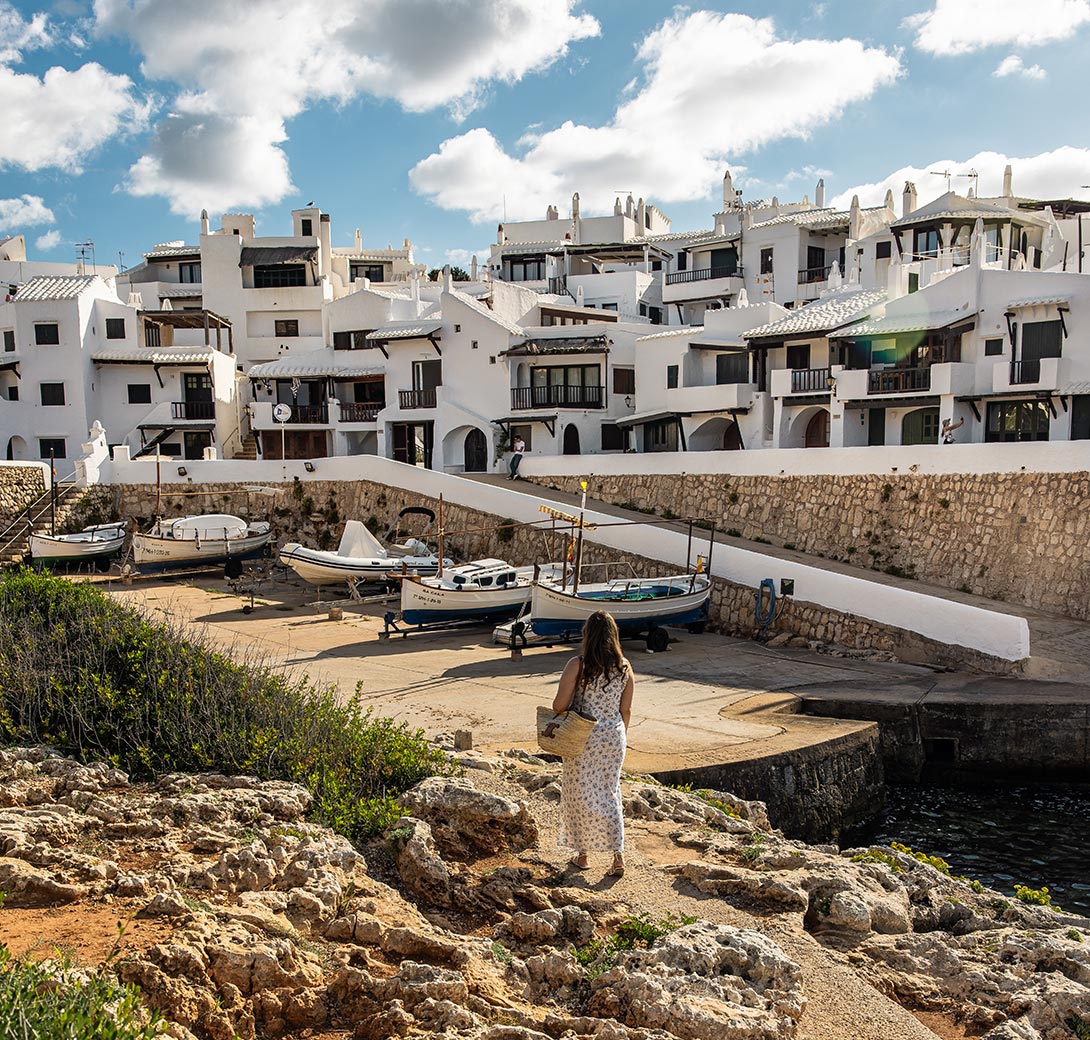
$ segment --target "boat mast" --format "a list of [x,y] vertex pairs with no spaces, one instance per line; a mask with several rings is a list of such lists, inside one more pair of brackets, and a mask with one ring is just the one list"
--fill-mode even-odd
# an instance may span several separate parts
[[56,486],[56,479],[55,458],[54,451],[51,450],[50,455],[50,525],[51,537],[56,537],[55,521],[56,509],[56,499],[57,495]]
[[156,493],[155,520],[157,524],[161,518],[161,455],[157,447],[156,452]]
[[439,523],[438,536],[438,558],[437,577],[441,579],[443,575],[444,535],[444,499],[442,494],[440,494],[438,516]]
[[578,532],[576,546],[576,554],[573,578],[572,594],[576,596],[580,584],[582,559],[584,521],[587,491],[587,481],[581,481],[581,501],[578,522]]

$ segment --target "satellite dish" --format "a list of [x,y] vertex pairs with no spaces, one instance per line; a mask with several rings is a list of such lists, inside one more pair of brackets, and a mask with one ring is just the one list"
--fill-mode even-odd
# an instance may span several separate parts
[[272,413],[274,420],[280,423],[286,423],[291,417],[291,407],[285,403],[279,403],[274,406]]

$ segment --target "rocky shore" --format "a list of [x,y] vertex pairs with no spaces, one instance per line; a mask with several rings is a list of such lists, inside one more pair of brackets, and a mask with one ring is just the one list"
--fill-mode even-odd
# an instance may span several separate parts
[[0,937],[16,951],[50,957],[54,945],[72,945],[87,968],[102,961],[165,1015],[176,1040],[278,1037],[371,1040],[440,1034],[478,1039],[725,1040],[982,1036],[990,1040],[1063,1040],[1090,1035],[1090,921],[1019,901],[945,873],[907,851],[885,848],[845,852],[786,840],[760,805],[720,792],[695,794],[625,778],[630,868],[620,881],[565,868],[566,852],[555,847],[559,767],[523,753],[461,756],[465,776],[426,780],[402,797],[405,815],[382,840],[362,850],[306,819],[311,796],[299,786],[240,777],[171,775],[143,785],[102,764],[82,765],[40,748],[0,751]]

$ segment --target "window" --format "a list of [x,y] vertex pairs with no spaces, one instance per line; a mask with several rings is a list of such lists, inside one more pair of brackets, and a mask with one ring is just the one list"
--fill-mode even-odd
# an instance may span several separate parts
[[442,384],[442,362],[438,360],[413,361],[412,372],[413,390],[433,390]]
[[989,442],[1030,441],[1048,440],[1050,419],[1046,404],[1042,401],[1001,401],[988,403],[985,440]]
[[471,340],[471,349],[479,349],[479,340]]
[[1072,416],[1070,436],[1072,440],[1079,440],[1090,439],[1090,395],[1076,395],[1072,396],[1071,412]]
[[11,385],[8,390],[8,401],[19,401],[19,387],[16,385]]
[[875,259],[890,259],[892,254],[892,243],[888,241],[883,242],[877,242],[875,248]]
[[44,382],[40,384],[40,390],[41,404],[44,406],[63,406],[65,403],[64,382]]
[[5,352],[13,352],[15,349],[15,337],[14,330],[8,329],[3,331],[3,347]]
[[600,305],[602,310],[607,311],[611,311],[615,312],[618,311],[618,303],[603,303]]
[[934,257],[938,255],[939,249],[939,241],[937,229],[917,229],[914,234],[914,251],[917,257]]
[[613,393],[619,395],[630,395],[635,393],[635,370],[631,368],[613,368]]
[[35,325],[35,343],[38,345],[56,345],[60,344],[59,327],[58,323],[40,323]]
[[667,419],[646,424],[644,428],[644,452],[655,452],[676,451],[678,446],[677,427],[676,421],[672,419]]
[[368,345],[366,340],[367,330],[353,330],[351,331],[339,331],[333,333],[333,346],[335,350],[365,349]]
[[683,250],[677,254],[677,271],[683,271],[687,270],[687,265],[688,255],[687,251]]
[[524,441],[526,453],[532,451],[532,426],[528,425],[514,425],[510,427],[510,441],[513,445],[515,439],[520,438]]
[[810,357],[811,349],[809,344],[794,344],[786,346],[786,354],[787,368],[794,370],[802,370],[810,368]]
[[679,383],[679,365],[671,365],[667,367],[667,388],[677,388]]
[[350,281],[354,281],[366,279],[373,282],[383,282],[385,279],[383,264],[358,263],[350,263]]
[[910,272],[908,276],[908,293],[912,294],[918,291],[920,278],[919,274],[915,272]]
[[509,281],[526,281],[543,280],[545,276],[545,261],[542,257],[513,260],[509,263]]
[[984,352],[985,356],[1001,356],[1004,352],[1004,342],[1002,338],[990,338],[985,340],[984,347]]
[[649,306],[648,310],[648,314],[651,324],[658,325],[662,324],[662,308],[655,306]]
[[203,459],[205,449],[212,446],[212,436],[210,431],[188,431],[183,434],[183,457],[187,460],[196,460]]
[[182,453],[182,445],[178,443],[172,443],[171,442],[158,444],[158,451],[161,455],[173,457],[181,457]]
[[202,279],[200,262],[187,262],[179,264],[179,279],[181,283],[188,284],[200,284]]
[[272,265],[255,265],[253,269],[254,275],[254,288],[297,287],[306,285],[306,267],[302,264],[276,264]]
[[652,271],[661,271],[663,266],[661,260],[653,260],[651,264]]
[[62,459],[66,458],[66,440],[63,438],[39,438],[39,456],[42,460],[51,458]]
[[159,347],[161,344],[161,335],[159,326],[151,322],[146,321],[144,326],[145,340],[145,346],[150,347]]
[[128,404],[150,404],[152,399],[150,382],[143,384],[128,384],[127,388],[128,400]]
[[601,451],[625,451],[626,432],[624,428],[612,423],[602,423],[601,428]]
[[717,354],[716,361],[716,381],[717,385],[736,384],[743,384],[749,382],[749,355],[744,353]]
[[302,237],[311,237],[313,234],[313,226],[311,218],[301,218],[300,225],[300,233]]
[[769,275],[773,273],[773,263],[774,251],[773,247],[766,247],[761,249],[760,254],[760,274],[765,275]]
[[906,445],[938,444],[939,428],[939,408],[935,408],[917,409],[906,414],[902,421],[902,433],[901,444]]
[[867,414],[868,446],[884,446],[886,442],[886,408],[871,408]]
[[738,260],[738,252],[735,246],[710,250],[710,268],[720,270],[725,276],[737,272]]
[[299,323],[297,319],[279,319],[274,322],[276,337],[298,337],[299,333]]
[[1061,353],[1063,335],[1061,322],[1057,320],[1050,321],[1027,322],[1022,325],[1020,348],[1020,355],[1023,360],[1029,360],[1050,357],[1060,357]]
[[385,383],[383,379],[376,379],[357,382],[353,384],[353,402],[361,404],[385,404]]
[[115,318],[107,318],[105,323],[106,331],[106,338],[109,340],[124,339],[126,335],[126,322],[124,318]]

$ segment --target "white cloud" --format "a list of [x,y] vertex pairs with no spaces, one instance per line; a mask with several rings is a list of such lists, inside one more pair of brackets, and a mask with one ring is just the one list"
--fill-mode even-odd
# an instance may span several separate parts
[[61,234],[59,230],[55,228],[48,231],[36,239],[35,244],[36,249],[40,251],[50,251],[56,248],[61,242]]
[[445,209],[467,210],[475,221],[498,220],[505,208],[512,219],[543,215],[548,203],[562,203],[577,189],[585,211],[610,209],[616,187],[627,184],[660,202],[703,198],[720,178],[724,161],[785,137],[807,138],[812,130],[839,117],[850,104],[895,81],[902,71],[897,54],[853,40],[789,40],[778,37],[772,20],[679,9],[644,39],[636,55],[642,66],[639,89],[622,99],[608,125],[588,126],[567,122],[547,132],[526,134],[518,144],[520,155],[509,154],[486,128],[477,128],[442,142],[437,152],[420,161],[409,174],[413,187]]
[[41,197],[24,193],[19,197],[0,199],[0,228],[16,228],[53,223],[55,219],[53,212],[45,205]]
[[[481,104],[491,83],[512,83],[563,58],[572,42],[598,34],[600,26],[592,16],[573,12],[578,0],[346,0],[333,6],[320,0],[162,0],[94,0],[97,30],[129,37],[143,55],[142,72],[148,78],[177,84],[181,89],[171,113],[183,122],[161,124],[147,154],[132,168],[130,186],[138,194],[167,194],[176,213],[191,212],[197,205],[217,208],[274,201],[291,189],[290,173],[280,144],[287,138],[285,123],[319,100],[345,103],[361,95],[393,100],[411,112],[445,108],[459,120]],[[175,169],[181,134],[197,156]],[[230,125],[239,133],[226,151],[218,151],[229,139]]]
[[8,64],[20,60],[23,51],[35,49],[49,45],[52,41],[45,13],[36,13],[28,22],[14,6],[5,0],[0,0],[0,63]]
[[447,253],[446,262],[452,265],[462,267],[466,272],[470,270],[473,258],[476,257],[479,263],[490,256],[490,249],[486,248],[477,250],[470,250],[462,248],[451,249]]
[[1020,56],[1012,54],[1004,58],[993,72],[993,76],[1000,78],[1008,77],[1017,75],[1022,78],[1036,80],[1042,80],[1046,78],[1047,72],[1039,65],[1026,66]]
[[915,33],[915,46],[936,55],[956,55],[969,53],[992,46],[1016,44],[1020,46],[1040,45],[1068,38],[1081,26],[1090,21],[1090,0],[989,0],[936,0],[932,9],[905,18],[903,24]]
[[[854,194],[858,194],[862,205],[880,205],[888,188],[893,191],[898,212],[905,181],[914,181],[918,192],[918,204],[922,205],[946,192],[946,182],[943,177],[931,175],[930,171],[949,169],[959,174],[975,169],[979,174],[979,194],[985,198],[1001,195],[1004,167],[1012,165],[1012,184],[1015,195],[1047,199],[1085,197],[1079,186],[1090,183],[1090,148],[1064,146],[1052,151],[1025,158],[1013,158],[997,152],[985,151],[963,159],[938,158],[924,166],[905,166],[878,182],[859,184],[849,188],[831,201],[833,206],[847,206]],[[953,189],[964,196],[973,182],[966,177],[956,177],[952,183]]]

